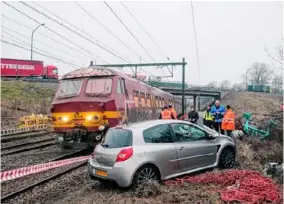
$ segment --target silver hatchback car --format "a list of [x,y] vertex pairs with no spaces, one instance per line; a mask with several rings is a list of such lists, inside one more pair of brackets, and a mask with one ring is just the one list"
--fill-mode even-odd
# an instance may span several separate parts
[[147,180],[165,180],[182,175],[213,167],[228,168],[232,168],[235,163],[236,147],[233,139],[229,137],[222,135],[211,129],[206,127],[201,127],[186,121],[174,120],[151,120],[113,128],[109,129],[101,143],[95,147],[92,157],[88,162],[88,171],[91,178],[96,180],[107,181],[114,181],[121,187],[129,187],[133,185],[137,185]]

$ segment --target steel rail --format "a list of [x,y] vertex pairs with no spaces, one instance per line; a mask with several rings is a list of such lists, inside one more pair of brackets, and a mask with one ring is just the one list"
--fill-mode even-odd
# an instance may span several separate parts
[[83,166],[88,162],[86,161],[80,164],[70,168],[64,171],[58,173],[54,175],[47,178],[43,179],[42,180],[30,185],[25,187],[21,189],[4,196],[1,197],[1,202],[3,202],[9,199],[11,199],[33,188],[37,186],[41,185],[57,178],[72,171],[77,169],[82,166]]

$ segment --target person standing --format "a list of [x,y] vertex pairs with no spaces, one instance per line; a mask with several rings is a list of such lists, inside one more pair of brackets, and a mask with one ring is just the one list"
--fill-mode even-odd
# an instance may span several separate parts
[[197,124],[198,118],[199,120],[199,115],[197,111],[196,111],[194,106],[191,106],[190,111],[188,114],[188,118],[189,122],[196,124]]
[[222,122],[222,128],[225,132],[226,135],[230,137],[232,137],[232,131],[235,130],[235,114],[232,110],[230,106],[231,105],[227,105],[226,107],[226,111]]
[[220,105],[220,101],[218,100],[215,101],[215,107],[214,105],[211,109],[211,113],[214,117],[214,127],[216,131],[222,133],[220,134],[224,134],[224,129],[223,131],[221,127],[223,116],[224,118],[225,111],[225,107],[224,107]]
[[174,119],[174,118],[171,112],[166,105],[162,110],[160,114],[160,115],[159,119],[163,119],[168,120],[166,119],[170,120],[168,119]]
[[208,104],[207,109],[204,115],[203,122],[204,125],[212,129],[213,129],[214,118],[211,112],[211,106],[209,105]]
[[175,119],[177,119],[177,114],[173,107],[171,106],[173,105],[170,105],[168,106],[170,111],[174,118]]

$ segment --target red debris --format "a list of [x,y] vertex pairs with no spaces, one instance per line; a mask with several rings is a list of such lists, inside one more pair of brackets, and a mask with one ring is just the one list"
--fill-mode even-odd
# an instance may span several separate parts
[[275,183],[269,178],[264,177],[260,173],[255,171],[241,170],[228,170],[230,171],[218,172],[211,172],[200,175],[194,176],[188,176],[172,180],[166,181],[164,184],[174,186],[181,185],[185,182],[205,183],[209,183],[218,184],[227,187],[223,190],[217,190],[221,195],[221,200],[228,202],[237,201],[241,203],[245,203],[256,204],[263,202],[282,203],[282,195],[279,189]]

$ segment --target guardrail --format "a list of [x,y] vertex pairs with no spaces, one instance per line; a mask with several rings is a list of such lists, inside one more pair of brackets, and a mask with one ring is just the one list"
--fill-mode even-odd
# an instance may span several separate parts
[[51,125],[38,125],[36,126],[24,128],[18,128],[3,130],[1,130],[1,136],[4,136],[16,134],[25,133],[33,131],[45,130],[51,127],[49,126]]

